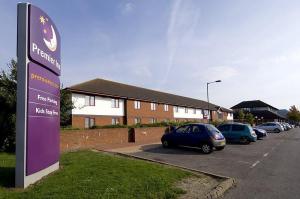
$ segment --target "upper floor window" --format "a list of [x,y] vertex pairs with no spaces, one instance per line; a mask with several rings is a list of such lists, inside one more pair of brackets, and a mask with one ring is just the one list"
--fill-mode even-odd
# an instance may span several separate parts
[[119,99],[112,99],[112,108],[119,108]]
[[203,113],[203,115],[208,116],[209,115],[209,111],[208,110],[204,110]]
[[178,112],[178,106],[174,106],[175,113],[176,112]]
[[157,104],[155,103],[151,103],[151,109],[152,111],[156,110],[157,106]]
[[196,109],[193,109],[193,114],[196,114]]
[[119,124],[119,118],[112,118],[112,125],[116,125]]
[[185,108],[185,113],[188,113],[188,108],[185,107],[184,110]]
[[85,105],[88,106],[95,106],[95,96],[85,96]]
[[164,106],[164,111],[168,111],[168,105],[166,103]]
[[140,109],[141,107],[140,101],[134,101],[134,108],[136,109]]

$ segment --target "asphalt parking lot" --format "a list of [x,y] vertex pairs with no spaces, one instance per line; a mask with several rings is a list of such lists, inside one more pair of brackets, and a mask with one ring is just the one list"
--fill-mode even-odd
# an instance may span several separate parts
[[216,151],[207,155],[201,153],[199,149],[185,148],[171,148],[165,149],[159,144],[148,145],[141,147],[139,151],[131,153],[133,155],[174,164],[190,168],[236,178],[238,183],[237,187],[226,193],[225,198],[294,198],[300,195],[299,182],[300,184],[300,173],[298,168],[300,168],[300,129],[299,128],[277,134],[271,133],[265,138],[249,145],[233,144],[228,144],[224,150],[220,151]]

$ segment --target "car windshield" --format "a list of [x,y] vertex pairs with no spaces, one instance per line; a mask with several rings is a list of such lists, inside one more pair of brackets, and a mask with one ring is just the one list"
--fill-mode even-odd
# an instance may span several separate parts
[[220,133],[220,132],[215,126],[208,124],[207,123],[206,128],[211,132],[216,133]]

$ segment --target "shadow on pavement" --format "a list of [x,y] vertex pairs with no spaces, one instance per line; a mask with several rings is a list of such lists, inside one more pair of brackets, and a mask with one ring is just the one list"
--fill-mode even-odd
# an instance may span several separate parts
[[15,181],[15,168],[13,167],[0,167],[0,187],[9,188],[10,188],[14,187]]
[[141,149],[144,152],[152,153],[167,154],[173,154],[190,155],[196,155],[194,154],[204,155],[199,148],[187,147],[180,146],[167,148],[163,148],[161,144],[153,144],[149,145],[141,146],[140,150]]

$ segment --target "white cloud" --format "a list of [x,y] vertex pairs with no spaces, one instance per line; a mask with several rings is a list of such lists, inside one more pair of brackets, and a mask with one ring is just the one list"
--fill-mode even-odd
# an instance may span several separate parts
[[149,68],[150,67],[144,66],[136,66],[138,67],[134,67],[132,73],[136,76],[140,77],[141,78],[151,78],[152,76],[152,74]]
[[199,19],[199,12],[200,14],[199,8],[181,0],[176,0],[173,4],[170,13],[169,21],[168,26],[166,33],[167,41],[167,64],[165,74],[163,79],[161,83],[163,86],[168,81],[170,73],[173,67],[176,67],[176,58],[181,56],[177,56],[178,51],[186,40],[190,41],[192,34],[193,34]]
[[126,4],[122,5],[121,9],[121,13],[124,15],[125,15],[129,14],[133,12],[135,8],[135,5],[131,2],[127,2]]
[[220,79],[220,80],[224,80],[229,79],[239,74],[237,70],[235,68],[228,66],[216,66],[212,67],[209,67],[206,69],[203,68],[197,72],[192,74],[193,77],[200,77],[208,81],[212,81]]

